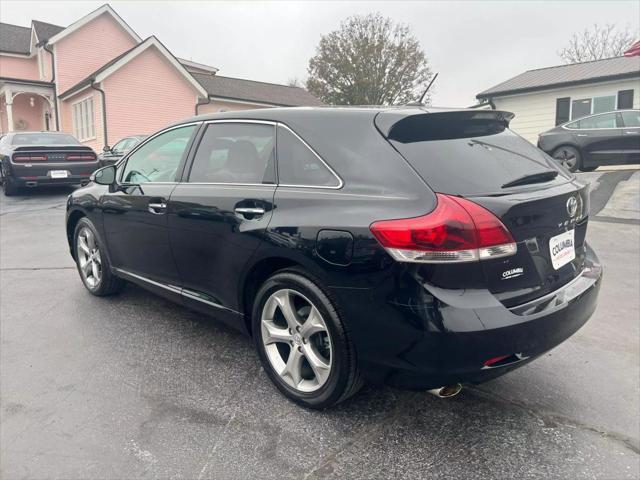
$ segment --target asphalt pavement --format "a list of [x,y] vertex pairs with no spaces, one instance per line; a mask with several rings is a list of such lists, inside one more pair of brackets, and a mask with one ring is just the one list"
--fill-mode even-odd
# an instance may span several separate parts
[[67,248],[64,227],[65,190],[33,191],[24,196],[0,199],[0,477],[4,479],[66,478],[71,479],[162,478],[204,479],[431,478],[478,478],[638,479],[640,475],[640,172],[624,170],[578,174],[592,185],[592,214],[587,237],[605,265],[605,277],[596,314],[576,335],[536,361],[489,383],[464,389],[457,397],[445,400],[426,394],[369,386],[340,407],[324,412],[308,411],[289,402],[276,391],[262,371],[250,340],[206,317],[173,304],[132,285],[115,297],[97,299],[84,290]]

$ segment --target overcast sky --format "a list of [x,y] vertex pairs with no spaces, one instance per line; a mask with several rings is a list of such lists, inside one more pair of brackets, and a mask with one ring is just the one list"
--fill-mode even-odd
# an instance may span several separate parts
[[[567,42],[574,31],[580,31],[594,23],[615,23],[639,34],[640,2],[593,1],[551,2],[484,1],[466,2],[391,1],[381,2],[357,1],[289,1],[281,2],[259,1],[197,1],[123,1],[110,2],[112,6],[143,39],[154,34],[177,56],[218,67],[220,75],[283,83],[292,78],[306,79],[308,60],[313,55],[320,36],[336,29],[344,18],[354,14],[380,12],[398,22],[407,23],[421,43],[434,72],[440,72],[434,88],[433,104],[445,106],[469,106],[477,93],[524,71],[562,63],[556,53]],[[33,19],[66,26],[103,4],[105,1],[49,1],[41,2],[0,0],[0,21],[25,26]]]

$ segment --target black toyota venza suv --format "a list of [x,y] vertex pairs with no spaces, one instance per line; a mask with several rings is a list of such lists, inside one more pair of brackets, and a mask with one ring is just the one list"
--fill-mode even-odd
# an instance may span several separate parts
[[97,296],[115,293],[126,280],[215,317],[252,336],[267,375],[288,398],[315,409],[331,406],[352,395],[366,381],[413,389],[436,389],[442,396],[458,392],[458,383],[476,383],[497,377],[537,357],[567,339],[586,322],[595,309],[602,272],[597,257],[585,241],[589,211],[588,189],[549,157],[509,130],[510,112],[405,108],[317,108],[268,109],[197,117],[172,126],[148,138],[115,165],[97,171],[91,184],[74,192],[68,199],[66,228],[71,251],[86,289]]

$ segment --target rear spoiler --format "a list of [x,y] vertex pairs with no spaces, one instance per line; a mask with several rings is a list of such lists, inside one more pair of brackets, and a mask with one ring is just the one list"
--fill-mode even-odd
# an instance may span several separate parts
[[466,135],[457,135],[454,131],[450,137],[443,130],[448,129],[453,129],[457,126],[473,124],[479,125],[486,124],[501,124],[503,129],[508,128],[510,121],[516,116],[511,112],[495,110],[454,110],[430,111],[422,109],[403,109],[383,111],[376,115],[374,122],[376,127],[385,138],[399,140],[405,136],[401,131],[408,129],[420,128],[424,130],[439,130],[438,138],[432,139],[460,138]]

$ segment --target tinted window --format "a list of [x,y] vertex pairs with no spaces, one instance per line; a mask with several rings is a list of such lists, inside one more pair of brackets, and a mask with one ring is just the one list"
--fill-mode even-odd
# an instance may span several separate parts
[[565,125],[565,127],[571,129],[575,129],[579,128],[579,123],[577,120],[576,122],[572,122],[568,124]]
[[237,123],[217,123],[208,125],[198,147],[189,176],[189,182],[247,184],[274,183],[275,175],[275,139],[274,126],[265,124]]
[[115,144],[112,148],[112,152],[118,154],[123,153],[128,150],[129,145],[133,142],[132,141],[131,139],[123,139]]
[[15,134],[12,141],[12,145],[80,145],[79,141],[71,135],[54,133],[46,133],[33,133]]
[[616,121],[615,114],[611,114],[599,115],[583,119],[578,122],[580,129],[587,129],[610,128],[616,128]]
[[171,182],[175,180],[176,172],[191,136],[197,126],[187,126],[170,130],[157,136],[148,142],[130,156],[125,164],[122,179],[123,183],[132,183],[136,184],[152,182]]
[[[410,125],[405,124],[411,132],[402,132],[403,125],[396,124],[391,130],[389,140],[429,185],[436,192],[460,195],[474,195],[503,192],[502,185],[524,176],[555,168],[552,159],[528,142],[504,127],[498,128],[495,123],[488,121],[484,130],[480,128],[481,122],[472,119],[468,125],[463,115],[453,114],[437,114],[437,115],[416,115]],[[446,123],[450,139],[427,140],[435,136],[430,127],[440,131],[443,136]],[[566,181],[560,174],[555,180],[544,184],[545,186]],[[420,135],[420,122],[424,133]],[[443,115],[444,119],[439,119],[438,115]],[[480,135],[472,134],[478,130]],[[466,137],[464,132],[470,132]],[[434,127],[440,123],[440,127]]]
[[295,135],[289,129],[282,127],[278,127],[278,179],[279,183],[285,185],[335,187],[340,186],[340,181],[327,167],[318,156]]
[[625,111],[620,113],[622,117],[625,127],[640,127],[640,111]]

